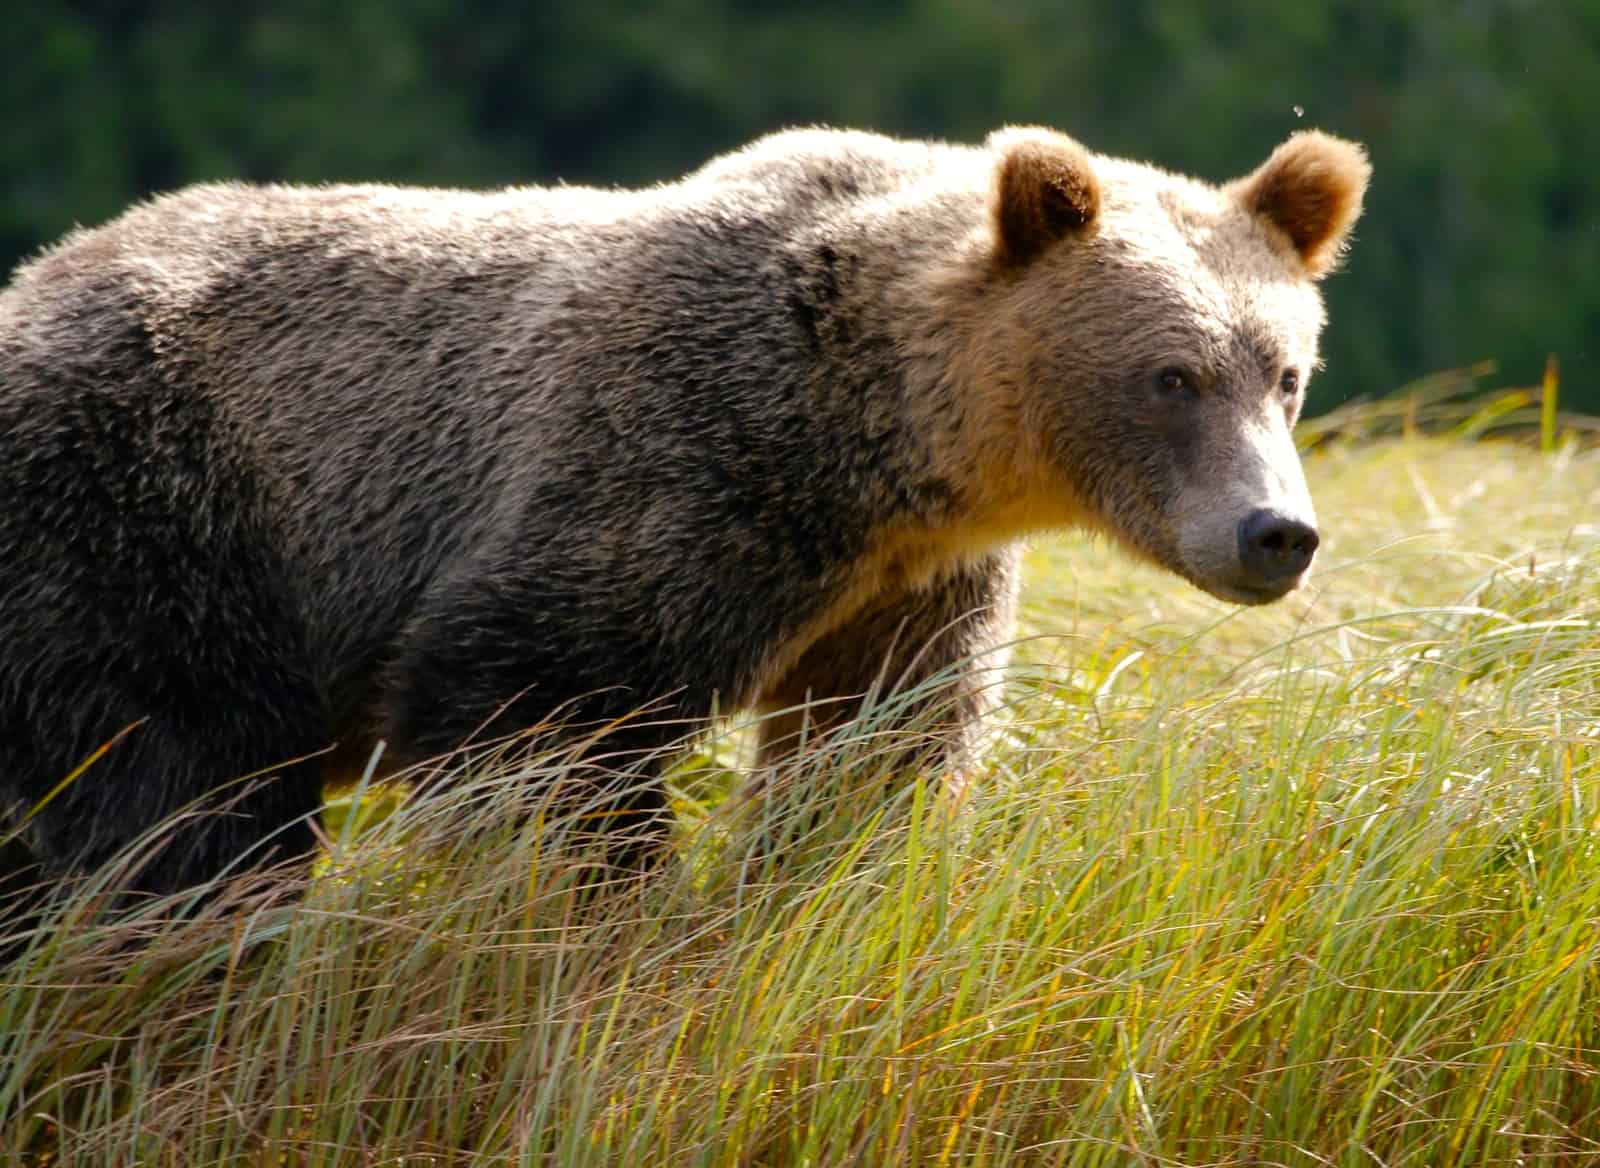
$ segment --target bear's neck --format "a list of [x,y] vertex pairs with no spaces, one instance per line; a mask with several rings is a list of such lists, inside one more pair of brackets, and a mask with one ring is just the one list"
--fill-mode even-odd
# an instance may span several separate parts
[[1039,530],[1086,525],[1091,521],[1052,465],[1026,420],[1025,373],[1008,338],[1015,336],[1008,282],[991,261],[994,241],[986,225],[986,194],[976,190],[963,199],[947,198],[902,210],[921,219],[914,227],[876,217],[836,236],[816,253],[827,270],[833,297],[812,322],[824,352],[831,390],[841,392],[882,441],[876,444],[881,531],[901,533],[933,560],[981,554]]

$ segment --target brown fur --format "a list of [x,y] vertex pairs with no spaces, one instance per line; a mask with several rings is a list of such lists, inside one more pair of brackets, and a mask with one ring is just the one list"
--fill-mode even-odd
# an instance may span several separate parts
[[1017,269],[1027,264],[1051,244],[1091,226],[1099,211],[1100,189],[1085,148],[1063,134],[1037,127],[1012,127],[990,136],[987,146],[1001,155],[995,176],[994,211],[1000,263]]
[[[1029,127],[971,148],[817,129],[774,135],[652,191],[200,187],[158,200],[67,241],[22,269],[0,300],[0,818],[30,807],[123,726],[139,727],[29,822],[22,843],[48,873],[82,869],[228,780],[288,763],[219,819],[198,819],[144,877],[163,889],[312,845],[306,824],[326,773],[358,771],[379,739],[389,767],[427,760],[480,733],[617,722],[607,746],[635,758],[661,750],[716,710],[784,711],[764,732],[762,759],[777,766],[794,753],[811,699],[820,729],[847,722],[867,696],[946,676],[950,687],[899,707],[909,760],[970,761],[1012,624],[1020,538],[1049,527],[1086,526],[1220,596],[1251,604],[1275,599],[1304,579],[1315,529],[1291,438],[1324,319],[1317,286],[1358,212],[1366,171],[1357,147],[1321,136],[1293,138],[1253,175],[1222,188],[1087,151],[1062,135]],[[662,789],[628,782],[623,822],[641,830],[664,812]],[[647,724],[628,715],[648,705],[670,719]]]
[[1324,276],[1338,263],[1350,230],[1361,212],[1364,193],[1372,171],[1363,148],[1317,131],[1299,132],[1277,148],[1259,168],[1232,188],[1239,201],[1286,233],[1312,277]]

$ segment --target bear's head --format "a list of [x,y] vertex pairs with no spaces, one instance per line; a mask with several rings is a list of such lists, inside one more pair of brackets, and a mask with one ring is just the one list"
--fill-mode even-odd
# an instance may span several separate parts
[[1092,155],[1066,136],[1043,129],[1011,128],[989,138],[994,162],[990,262],[999,311],[990,314],[982,360],[986,382],[1006,401],[1019,461],[1038,491],[1061,492],[1073,517],[1219,597],[1251,605],[1278,599],[1304,580],[1318,542],[1312,505],[1290,432],[1302,408],[1325,316],[1317,282],[1336,265],[1359,212],[1371,169],[1360,146],[1317,132],[1295,133],[1248,176],[1218,187],[1126,161]]

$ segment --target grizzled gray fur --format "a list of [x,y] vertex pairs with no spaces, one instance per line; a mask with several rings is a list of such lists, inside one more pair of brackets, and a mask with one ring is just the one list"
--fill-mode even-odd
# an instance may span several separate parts
[[[5,861],[49,878],[91,866],[176,809],[249,774],[228,815],[197,818],[139,877],[156,891],[204,880],[272,835],[251,862],[309,851],[328,747],[359,753],[381,738],[402,765],[551,719],[590,724],[649,705],[677,719],[859,696],[882,677],[905,684],[969,661],[941,722],[947,763],[959,763],[987,703],[982,675],[1010,630],[1019,537],[1042,527],[1086,525],[1221,596],[1252,604],[1280,596],[1304,578],[1317,537],[1289,433],[1323,322],[1315,281],[1331,268],[1358,213],[1368,171],[1359,147],[1317,133],[1295,135],[1253,174],[1221,188],[1096,154],[1046,129],[1008,129],[971,148],[829,131],[782,133],[654,190],[516,189],[498,192],[206,185],[155,200],[98,229],[80,231],[22,268],[0,298],[0,809],[16,824],[101,744],[134,727],[26,824]],[[612,737],[608,749],[660,747],[683,729],[647,720]],[[770,720],[763,757],[781,761],[803,725],[795,713]],[[625,809],[639,823],[660,812],[661,794],[646,791]],[[848,699],[810,717],[829,726],[849,717]]]

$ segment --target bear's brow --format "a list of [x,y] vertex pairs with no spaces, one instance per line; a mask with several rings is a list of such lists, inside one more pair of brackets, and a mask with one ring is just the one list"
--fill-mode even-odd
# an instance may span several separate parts
[[1238,327],[1235,334],[1236,348],[1241,363],[1270,379],[1284,362],[1284,349],[1271,332],[1258,322],[1246,322]]

